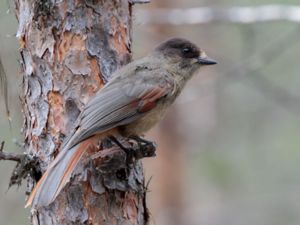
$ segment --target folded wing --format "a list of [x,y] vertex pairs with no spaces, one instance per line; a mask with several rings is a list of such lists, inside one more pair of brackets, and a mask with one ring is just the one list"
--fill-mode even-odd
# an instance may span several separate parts
[[108,86],[98,92],[92,100],[88,102],[81,114],[76,132],[72,136],[69,140],[68,146],[71,147],[91,136],[95,134],[100,133],[118,126],[128,124],[142,117],[146,113],[155,107],[160,100],[171,93],[173,88],[171,84],[165,80],[161,79],[160,82],[154,84],[149,82],[128,82],[121,86],[117,83]]

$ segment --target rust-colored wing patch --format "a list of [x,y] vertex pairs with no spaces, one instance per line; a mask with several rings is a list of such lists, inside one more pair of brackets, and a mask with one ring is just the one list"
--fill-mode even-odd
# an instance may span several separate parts
[[164,88],[159,87],[155,87],[141,96],[138,107],[138,112],[143,113],[144,113],[152,109],[156,106],[158,100],[165,96],[167,94],[167,90]]

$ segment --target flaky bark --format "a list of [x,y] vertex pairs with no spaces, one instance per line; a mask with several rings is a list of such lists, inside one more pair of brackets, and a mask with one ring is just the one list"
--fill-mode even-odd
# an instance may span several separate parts
[[[43,173],[58,151],[63,138],[67,135],[83,107],[88,100],[110,77],[113,71],[130,61],[131,33],[131,6],[128,0],[101,1],[93,0],[79,1],[67,0],[58,1],[48,0],[16,0],[16,12],[19,24],[17,35],[20,43],[20,48],[23,79],[23,93],[21,97],[23,104],[25,145],[27,153],[38,157],[41,172]],[[145,201],[144,177],[141,162],[134,163],[130,168],[117,166],[113,169],[113,163],[101,170],[97,169],[103,167],[103,160],[85,161],[76,171],[76,175],[59,196],[54,203],[48,207],[32,211],[32,224],[135,224],[140,225],[147,224],[148,216]],[[29,184],[33,183],[35,179],[29,178]]]

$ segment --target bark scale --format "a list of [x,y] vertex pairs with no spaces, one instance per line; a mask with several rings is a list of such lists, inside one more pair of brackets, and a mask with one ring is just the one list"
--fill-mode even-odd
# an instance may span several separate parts
[[[83,107],[93,94],[102,87],[114,71],[131,60],[131,3],[127,0],[114,0],[110,1],[94,0],[64,0],[60,1],[48,0],[16,0],[16,13],[19,23],[17,34],[20,43],[21,65],[23,77],[23,91],[21,95],[24,117],[24,125],[25,147],[28,154],[38,157],[40,168],[37,168],[42,174],[57,153],[63,138],[67,135]],[[102,172],[96,168],[103,168],[103,160],[95,160],[83,163],[78,168],[71,182],[65,188],[53,204],[47,207],[32,211],[32,224],[36,225],[77,224],[111,224],[142,225],[148,223],[148,216],[142,164],[138,161],[129,168],[114,168],[106,167]],[[34,179],[28,178],[29,186],[34,184]],[[37,174],[37,179],[41,174]]]

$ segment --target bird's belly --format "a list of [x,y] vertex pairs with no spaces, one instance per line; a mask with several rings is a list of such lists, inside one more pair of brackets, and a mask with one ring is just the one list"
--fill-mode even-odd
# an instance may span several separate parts
[[167,107],[158,106],[147,113],[142,117],[139,119],[129,124],[122,127],[122,134],[125,136],[135,135],[139,135],[143,134],[149,130],[163,118],[166,112]]

